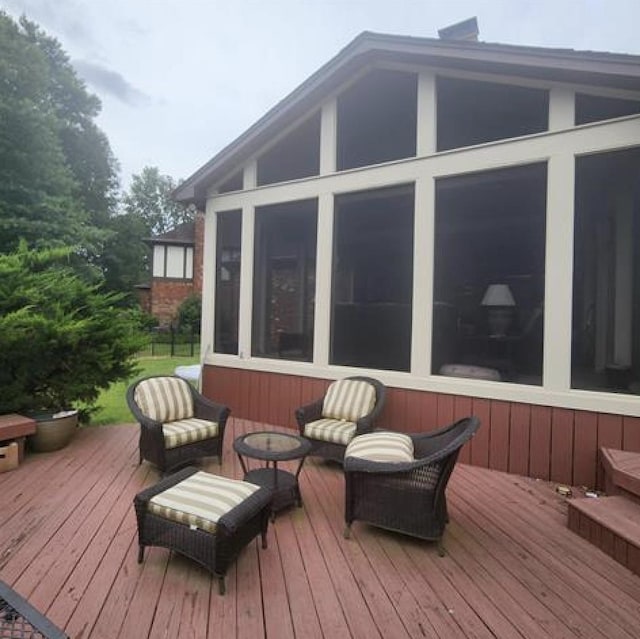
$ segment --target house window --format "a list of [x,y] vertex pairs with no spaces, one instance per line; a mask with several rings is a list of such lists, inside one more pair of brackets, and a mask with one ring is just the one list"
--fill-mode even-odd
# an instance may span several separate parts
[[181,245],[173,245],[155,244],[153,251],[153,278],[193,279],[193,247]]
[[576,94],[575,103],[575,124],[578,125],[621,117],[640,113],[640,101],[583,94]]
[[437,82],[437,149],[440,151],[546,131],[548,127],[548,92],[544,90],[517,86],[444,77],[438,77]]
[[439,179],[436,185],[436,203],[432,367],[432,373],[541,385],[542,381],[543,317],[546,198],[546,163]]
[[414,190],[413,184],[405,186],[361,192],[338,196],[335,203],[335,227],[333,257],[331,352],[331,363],[368,368],[408,371],[410,367],[411,322],[412,306]]
[[241,169],[231,176],[228,179],[218,186],[218,192],[222,194],[228,192],[239,191],[243,189],[243,170]]
[[313,199],[256,208],[252,340],[252,352],[254,356],[308,361],[312,360],[314,317],[317,214],[317,201]]
[[371,72],[347,89],[338,97],[337,106],[338,119],[337,130],[337,169],[342,170],[415,156],[416,152],[417,92],[417,74],[380,69]]
[[241,210],[217,213],[216,277],[215,310],[215,353],[238,354],[238,330],[240,285],[241,247],[241,227],[242,223]]
[[320,114],[319,112],[289,133],[257,159],[257,185],[263,185],[290,180],[298,179],[319,174],[320,150]]
[[640,242],[640,147],[629,150],[605,153],[578,158],[576,164],[572,342],[572,388],[640,394]]

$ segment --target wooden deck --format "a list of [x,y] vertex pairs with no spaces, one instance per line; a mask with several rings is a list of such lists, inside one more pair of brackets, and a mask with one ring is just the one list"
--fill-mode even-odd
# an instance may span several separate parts
[[[244,551],[227,578],[227,594],[222,598],[209,574],[194,563],[160,548],[148,549],[144,564],[138,565],[133,495],[159,478],[149,463],[137,464],[137,427],[128,425],[83,429],[69,447],[59,452],[28,455],[18,469],[0,475],[0,577],[75,639],[102,638],[254,638],[374,637],[393,638],[437,637],[442,639],[529,638],[635,639],[640,629],[640,578],[566,528],[566,504],[547,483],[459,464],[449,485],[450,522],[444,541],[449,555],[440,559],[434,545],[355,523],[350,541],[343,538],[343,479],[339,467],[308,459],[300,478],[305,508],[284,511],[268,531],[269,548],[263,551],[255,541]],[[230,420],[222,469],[214,461],[206,467],[228,476],[240,476],[240,467],[230,445],[235,435],[262,426],[243,420]]]

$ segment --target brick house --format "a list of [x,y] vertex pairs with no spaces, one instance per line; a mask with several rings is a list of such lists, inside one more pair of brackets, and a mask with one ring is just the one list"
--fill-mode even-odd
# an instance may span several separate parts
[[175,321],[180,304],[193,293],[202,295],[202,276],[204,228],[204,215],[198,211],[193,222],[186,222],[163,234],[155,236],[146,240],[152,250],[151,277],[150,285],[138,287],[139,299],[142,308],[158,319],[160,327],[168,327]]

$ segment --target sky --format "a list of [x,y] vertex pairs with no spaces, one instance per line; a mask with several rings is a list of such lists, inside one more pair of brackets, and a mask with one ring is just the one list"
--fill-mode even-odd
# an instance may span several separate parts
[[0,0],[0,8],[17,19],[22,13],[59,40],[88,89],[100,98],[103,109],[96,122],[107,136],[120,166],[121,187],[127,189],[133,174],[139,174],[145,166],[153,166],[177,180],[186,179],[340,51],[362,31],[437,38],[439,29],[477,16],[480,41],[531,46],[544,46],[640,55],[640,0]]

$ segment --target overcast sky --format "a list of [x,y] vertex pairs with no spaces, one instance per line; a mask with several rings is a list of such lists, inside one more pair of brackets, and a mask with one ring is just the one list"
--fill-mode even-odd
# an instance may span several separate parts
[[437,30],[476,15],[481,41],[640,54],[640,0],[0,0],[0,7],[16,18],[23,13],[60,41],[81,76],[103,103],[99,121],[121,166],[121,184],[126,189],[132,174],[139,173],[145,165],[152,165],[177,179],[188,177],[363,31],[437,38]]

